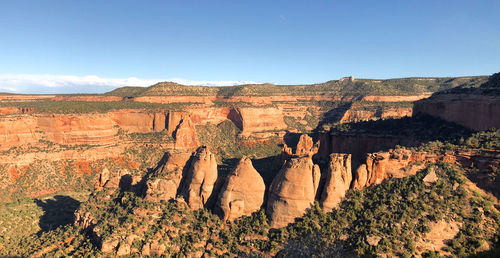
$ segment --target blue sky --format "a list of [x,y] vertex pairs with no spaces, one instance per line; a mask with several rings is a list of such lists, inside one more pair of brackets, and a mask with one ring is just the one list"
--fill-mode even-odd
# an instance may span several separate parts
[[421,76],[455,76],[491,74],[500,70],[500,1],[292,1],[69,1],[14,1],[0,1],[0,91],[25,92],[100,92],[126,84],[149,85],[159,80],[172,80],[192,84],[236,84],[240,82],[268,82],[280,84],[296,84],[321,82],[351,75],[364,78],[387,78]]

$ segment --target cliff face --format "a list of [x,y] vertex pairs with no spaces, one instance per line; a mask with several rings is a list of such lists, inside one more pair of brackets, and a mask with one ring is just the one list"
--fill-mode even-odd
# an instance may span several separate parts
[[408,116],[412,116],[412,107],[407,108],[403,107],[401,108],[393,108],[381,111],[377,110],[361,110],[351,109],[347,110],[341,118],[339,122],[344,123],[364,121],[380,119],[393,118]]
[[486,130],[493,127],[500,128],[500,96],[473,95],[457,94],[442,94],[418,101],[414,103],[413,112],[414,115],[425,114],[438,117],[448,121],[454,122],[474,130]]
[[234,121],[241,121],[242,136],[249,136],[256,132],[267,131],[282,131],[288,128],[284,121],[283,116],[282,110],[277,108],[237,108],[234,112]]

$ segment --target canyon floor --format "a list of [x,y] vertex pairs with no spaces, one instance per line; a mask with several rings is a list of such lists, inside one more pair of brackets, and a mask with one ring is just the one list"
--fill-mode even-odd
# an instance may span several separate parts
[[413,78],[374,80],[349,78],[312,85],[247,85],[227,87],[209,87],[187,86],[166,82],[147,87],[124,87],[102,95],[26,95],[0,94],[0,254],[7,256],[170,256],[205,257],[218,256],[311,257],[400,256],[404,257],[471,256],[485,257],[499,255],[500,223],[500,129],[500,74],[495,74],[489,77]]

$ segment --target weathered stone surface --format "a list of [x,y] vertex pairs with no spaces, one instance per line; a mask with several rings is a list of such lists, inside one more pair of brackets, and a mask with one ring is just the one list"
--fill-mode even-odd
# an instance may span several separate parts
[[312,151],[314,143],[313,142],[312,138],[306,134],[302,134],[300,137],[296,148],[295,155],[300,156],[309,155]]
[[418,115],[424,114],[434,116],[452,122],[459,124],[474,130],[486,130],[493,127],[498,128],[500,127],[500,97],[498,96],[477,95],[469,94],[441,94],[415,102],[413,108],[413,114]]
[[199,144],[196,132],[194,125],[191,120],[190,117],[184,117],[182,120],[174,133],[175,143],[175,148],[178,149],[186,149],[195,148],[200,145]]
[[423,178],[423,182],[428,185],[436,182],[438,179],[437,175],[436,175],[434,167],[432,167],[431,169],[430,167],[428,174]]
[[279,108],[269,107],[264,108],[260,107],[256,108],[252,107],[246,107],[242,108],[235,108],[231,113],[230,119],[237,126],[242,130],[241,135],[244,136],[249,136],[256,132],[266,131],[283,130],[287,129],[287,126],[284,120],[283,110]]
[[130,245],[129,245],[125,243],[120,243],[119,248],[118,246],[117,254],[118,256],[122,256],[130,254]]
[[359,190],[365,187],[368,179],[368,172],[366,164],[361,164],[357,169],[355,173],[355,178],[352,185],[353,189],[355,189]]
[[109,180],[110,176],[110,171],[106,168],[104,168],[99,175],[99,179],[96,185],[94,186],[97,188],[102,188],[106,183]]
[[222,188],[217,206],[219,207],[222,214],[219,214],[226,220],[232,220],[244,215],[249,215],[259,210],[263,203],[265,191],[265,185],[263,180],[259,173],[254,168],[250,159],[244,156],[240,160],[237,166],[228,176]]
[[191,155],[187,152],[181,153],[166,153],[159,165],[155,169],[152,174],[151,178],[146,181],[146,193],[144,199],[151,201],[159,201],[163,200],[167,201],[173,198],[177,195],[177,190],[181,182],[182,177],[182,173]]
[[404,149],[398,149],[396,150],[391,150],[388,152],[381,152],[368,154],[364,163],[361,164],[356,170],[354,181],[352,185],[354,189],[361,189],[365,187],[382,183],[384,179],[393,178],[399,178],[414,174],[425,167],[425,163],[432,163],[447,157],[424,153],[417,153]]
[[294,219],[301,216],[305,213],[306,209],[311,207],[314,202],[320,178],[320,170],[318,166],[313,164],[311,156],[301,157],[292,158],[286,162],[278,174],[274,179],[270,187],[267,208],[266,212],[269,218],[271,227],[276,228],[283,227],[294,221]]
[[181,192],[191,209],[199,209],[204,207],[213,190],[218,175],[215,155],[210,152],[207,147],[199,147],[193,156],[190,167],[186,174],[185,183]]
[[324,210],[329,212],[339,204],[345,196],[346,193],[349,189],[352,181],[351,162],[351,154],[344,154],[334,153],[330,155],[330,161],[327,172],[325,185],[322,193],[321,200],[321,205]]
[[173,179],[155,178],[147,181],[146,186],[146,191],[145,200],[154,201],[159,201],[163,200],[167,201],[171,199],[176,197],[178,185]]
[[105,253],[109,253],[115,251],[115,250],[119,243],[119,240],[117,239],[110,239],[108,240],[104,240],[101,244],[101,252]]
[[146,185],[145,200],[158,201],[163,200],[167,201],[170,199],[175,198],[182,178],[183,171],[190,157],[190,153],[186,152],[181,153],[166,153],[162,160],[152,173],[151,177],[147,180]]

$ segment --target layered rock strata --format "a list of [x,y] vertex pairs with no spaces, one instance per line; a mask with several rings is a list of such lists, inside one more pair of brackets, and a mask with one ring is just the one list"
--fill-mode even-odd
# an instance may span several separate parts
[[500,96],[475,95],[467,94],[441,94],[430,98],[421,100],[414,103],[413,112],[414,115],[418,115],[425,114],[441,118],[448,121],[456,123],[474,130],[486,130],[493,127],[500,128]]

